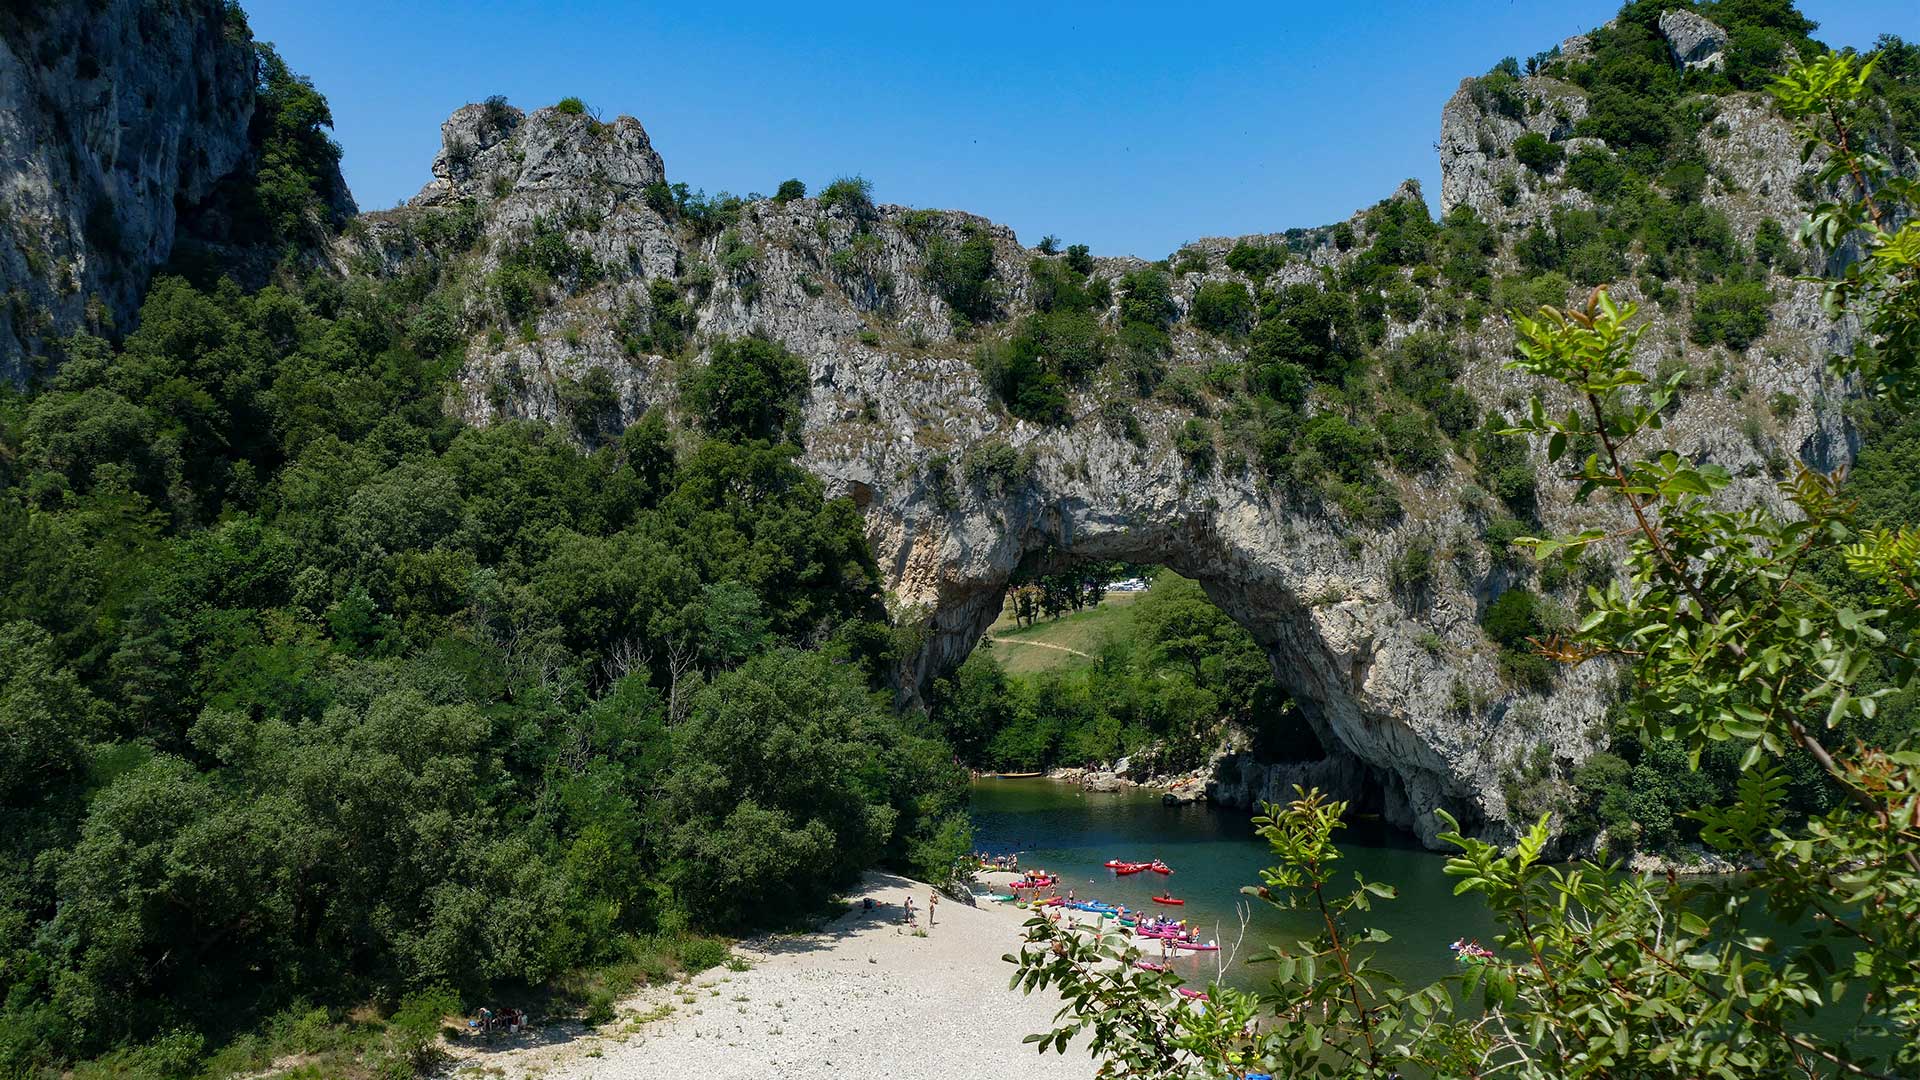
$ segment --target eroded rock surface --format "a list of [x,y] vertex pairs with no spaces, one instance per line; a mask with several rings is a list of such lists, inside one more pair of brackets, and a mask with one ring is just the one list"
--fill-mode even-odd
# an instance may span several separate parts
[[[1076,391],[1071,426],[1043,426],[1011,418],[989,395],[971,361],[980,338],[999,335],[1032,307],[1031,251],[1007,229],[967,214],[810,199],[750,201],[729,226],[701,234],[663,214],[664,168],[638,121],[493,106],[467,106],[447,122],[432,180],[408,208],[364,216],[336,254],[353,273],[396,273],[424,258],[468,284],[455,317],[466,330],[467,360],[450,407],[477,424],[530,416],[566,420],[576,389],[602,371],[624,423],[652,408],[679,411],[675,385],[706,341],[753,333],[781,342],[809,364],[803,464],[862,509],[897,620],[922,628],[924,645],[900,673],[909,696],[961,662],[996,615],[1015,570],[1080,557],[1161,563],[1193,578],[1261,643],[1325,749],[1310,762],[1270,766],[1243,754],[1216,771],[1213,798],[1243,803],[1282,794],[1295,781],[1335,787],[1432,840],[1441,808],[1490,836],[1511,831],[1505,781],[1523,761],[1545,756],[1564,771],[1602,745],[1604,705],[1615,674],[1596,664],[1559,675],[1551,693],[1521,691],[1504,680],[1479,616],[1519,573],[1482,540],[1490,513],[1465,461],[1393,480],[1403,515],[1371,527],[1226,455],[1198,470],[1174,450],[1173,434],[1195,411],[1160,395],[1137,400],[1105,376]],[[1683,360],[1702,373],[1660,435],[1679,454],[1720,462],[1742,479],[1735,498],[1774,499],[1772,481],[1794,457],[1827,469],[1850,459],[1853,439],[1822,361],[1848,337],[1821,313],[1815,288],[1774,273],[1772,329],[1741,355],[1689,345],[1685,317],[1692,284],[1672,282],[1638,356],[1649,373]],[[1470,81],[1446,106],[1442,127],[1442,210],[1469,207],[1502,231],[1501,273],[1515,273],[1510,244],[1521,230],[1586,197],[1513,163],[1513,139],[1535,130],[1568,146],[1586,99],[1571,83],[1518,79],[1519,100],[1488,101]],[[1767,221],[1797,222],[1802,171],[1787,128],[1759,97],[1721,97],[1721,126],[1702,142],[1713,167],[1702,201],[1725,211],[1743,244]],[[1504,369],[1512,329],[1495,313],[1476,323],[1446,318],[1435,305],[1389,323],[1388,344],[1421,329],[1442,334],[1468,361],[1459,382],[1485,409],[1511,409],[1537,388]],[[1367,245],[1366,217],[1353,219],[1358,245],[1341,246],[1330,228],[1248,239],[1293,247],[1293,257],[1262,282],[1226,269],[1232,239],[1198,240],[1182,250],[1205,256],[1206,269],[1175,275],[1175,300],[1184,311],[1203,282],[1311,283]],[[1002,317],[990,326],[966,327],[927,280],[928,250],[979,235],[992,244]],[[533,246],[560,254],[529,311],[503,321],[502,269]],[[1542,469],[1539,514],[1550,530],[1617,524],[1604,509],[1572,506],[1570,485]],[[1178,324],[1170,371],[1240,361],[1241,348]],[[1395,562],[1416,543],[1437,553],[1433,577],[1415,589],[1395,588]],[[660,345],[657,327],[681,303],[694,358]],[[1105,257],[1093,273],[1112,282],[1141,261]],[[1137,419],[1137,430],[1109,422],[1116,399]],[[1392,197],[1420,199],[1411,183]]]
[[1675,64],[1690,70],[1719,70],[1725,67],[1725,51],[1728,41],[1727,33],[1718,25],[1692,12],[1680,10],[1664,12],[1658,20],[1659,30],[1668,42]]
[[256,77],[255,50],[243,23],[229,22],[221,0],[191,0],[187,17],[142,0],[105,0],[99,3],[16,4],[0,21],[0,197],[0,379],[18,383],[27,375],[26,364],[51,341],[81,328],[106,333],[131,323],[151,273],[172,251],[179,208],[205,199],[247,153]]

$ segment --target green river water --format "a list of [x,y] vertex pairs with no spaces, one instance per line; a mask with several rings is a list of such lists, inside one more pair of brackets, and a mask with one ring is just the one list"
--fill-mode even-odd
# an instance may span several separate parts
[[[1239,988],[1256,989],[1265,981],[1259,965],[1248,966],[1247,957],[1265,952],[1267,945],[1312,936],[1317,918],[1308,912],[1279,911],[1239,892],[1242,886],[1260,884],[1259,870],[1272,863],[1265,843],[1256,837],[1249,813],[1199,805],[1168,807],[1154,793],[1086,793],[1073,785],[1051,781],[990,779],[977,782],[972,793],[975,848],[988,853],[1020,852],[1021,868],[1041,868],[1061,874],[1061,894],[1071,887],[1079,897],[1176,914],[1199,926],[1202,938],[1221,941],[1222,953],[1183,953],[1175,970],[1194,983],[1217,978]],[[1353,871],[1397,888],[1398,899],[1377,902],[1367,924],[1389,932],[1393,940],[1378,947],[1377,964],[1412,984],[1427,982],[1456,969],[1447,945],[1463,936],[1490,942],[1494,923],[1476,899],[1456,897],[1444,872],[1445,856],[1422,849],[1412,838],[1374,822],[1360,821],[1336,834],[1349,875]],[[1175,873],[1118,876],[1102,864],[1115,858],[1132,861],[1163,860]],[[1226,966],[1226,953],[1240,929],[1236,905],[1252,909],[1236,961]],[[1187,903],[1178,908],[1158,906],[1149,899],[1163,888]]]
[[[1264,965],[1246,963],[1271,945],[1313,936],[1318,917],[1306,911],[1283,911],[1238,892],[1242,886],[1260,884],[1259,870],[1273,863],[1267,845],[1255,835],[1250,813],[1201,805],[1163,806],[1158,794],[1142,792],[1088,793],[1071,784],[1039,779],[982,779],[973,786],[972,809],[976,850],[992,854],[1019,852],[1021,869],[1041,868],[1061,875],[1060,892],[1141,909],[1176,913],[1199,927],[1201,939],[1221,942],[1221,953],[1179,953],[1173,969],[1191,984],[1216,980],[1247,991],[1265,988]],[[1444,875],[1446,856],[1420,847],[1414,838],[1375,821],[1361,820],[1335,834],[1346,867],[1335,883],[1350,890],[1353,871],[1397,889],[1396,900],[1377,900],[1363,924],[1386,931],[1392,940],[1376,947],[1374,966],[1394,974],[1409,986],[1423,985],[1459,969],[1447,946],[1462,936],[1491,945],[1496,926],[1477,897],[1453,895],[1453,881]],[[1872,1042],[1853,1029],[1858,1002],[1804,1023],[1804,1029],[1864,1049]],[[1169,877],[1150,872],[1121,876],[1105,868],[1106,860],[1147,861],[1157,858],[1175,870]],[[1783,938],[1796,932],[1756,911],[1745,921],[1745,930]],[[1248,909],[1249,921],[1234,961],[1226,958],[1240,927],[1236,906]],[[1150,897],[1163,892],[1187,901],[1178,908],[1154,904]]]

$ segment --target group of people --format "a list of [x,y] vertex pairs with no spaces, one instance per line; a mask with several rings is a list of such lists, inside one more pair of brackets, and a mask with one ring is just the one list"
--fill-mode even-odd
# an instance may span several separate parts
[[484,1006],[479,1009],[475,1019],[469,1021],[469,1028],[486,1035],[501,1032],[515,1035],[527,1026],[526,1014],[517,1008],[505,1007],[497,1011]]
[[1011,853],[1003,855],[988,855],[984,853],[977,852],[973,855],[982,869],[1002,871],[1018,871],[1018,853]]
[[[913,896],[909,893],[905,898],[903,905],[903,921],[909,930],[917,930],[919,909],[915,906]],[[926,924],[929,929],[934,925],[939,893],[930,889],[925,909],[926,913]]]

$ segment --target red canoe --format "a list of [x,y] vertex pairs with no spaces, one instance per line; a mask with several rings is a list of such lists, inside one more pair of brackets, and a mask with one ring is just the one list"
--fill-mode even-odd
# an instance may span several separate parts
[[1172,869],[1162,862],[1156,859],[1147,867],[1157,873],[1164,874],[1172,874]]
[[1182,905],[1185,903],[1184,899],[1175,898],[1168,896],[1155,896],[1151,899],[1157,903],[1168,905]]

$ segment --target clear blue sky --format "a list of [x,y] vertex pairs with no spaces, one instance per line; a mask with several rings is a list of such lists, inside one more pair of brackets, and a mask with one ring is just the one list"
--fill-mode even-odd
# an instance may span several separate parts
[[[1012,226],[1029,245],[1050,232],[1103,253],[1161,257],[1189,239],[1330,223],[1382,197],[1411,175],[1437,200],[1439,110],[1462,77],[1482,73],[1506,54],[1524,57],[1612,17],[1617,0],[1450,0],[1446,3],[1316,1],[1197,4],[893,3],[619,3],[608,0],[245,0],[254,31],[330,97],[348,181],[363,209],[386,208],[414,194],[427,179],[441,121],[458,106],[499,92],[526,109],[577,94],[607,117],[629,113],[645,124],[673,179],[710,191],[769,192],[790,175],[816,189],[838,174],[866,175],[880,201],[975,212]],[[1828,44],[1866,46],[1882,31],[1920,38],[1920,5],[1911,0],[1802,0]]]

